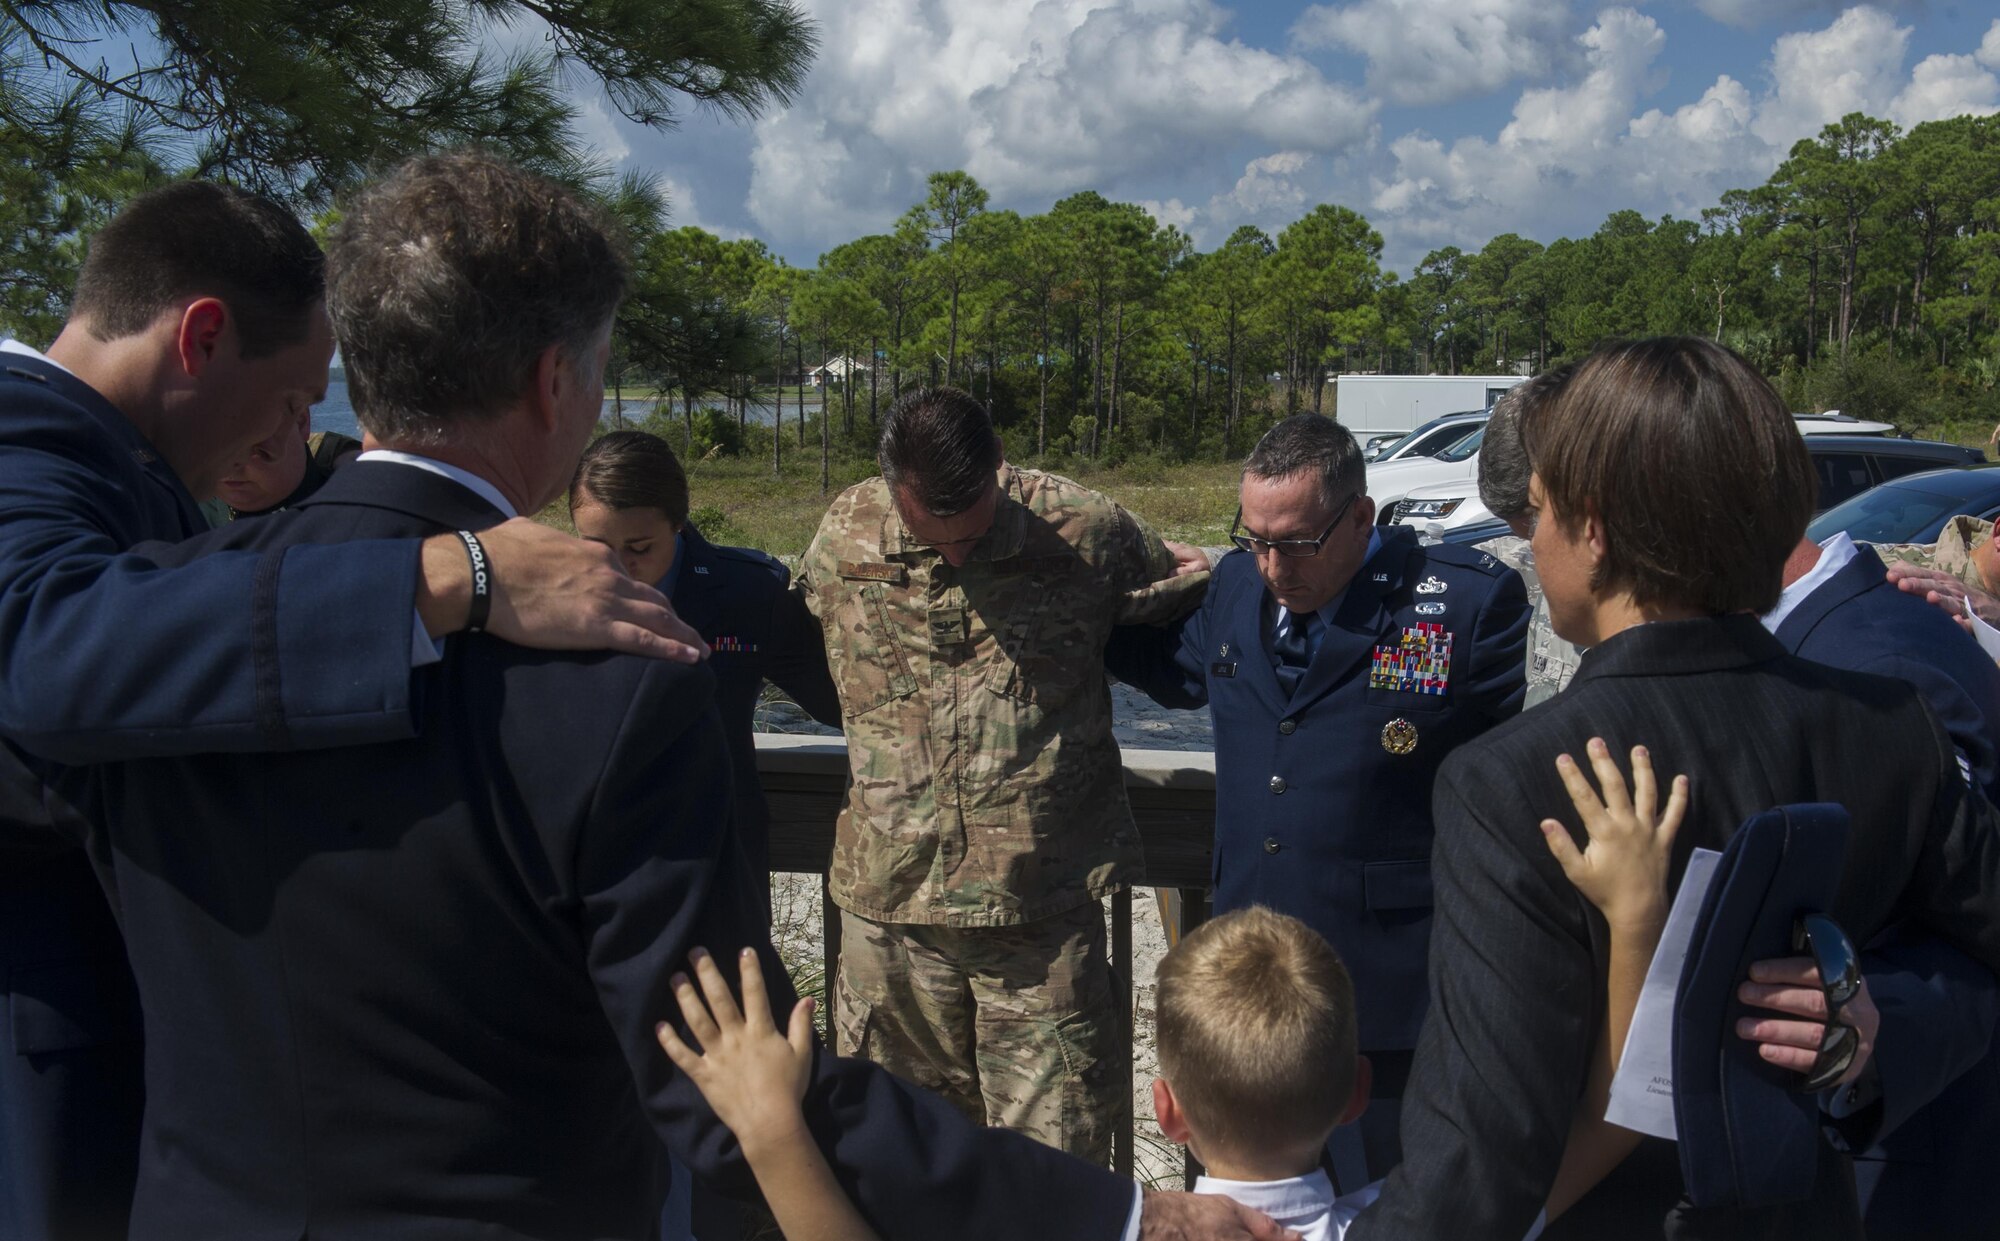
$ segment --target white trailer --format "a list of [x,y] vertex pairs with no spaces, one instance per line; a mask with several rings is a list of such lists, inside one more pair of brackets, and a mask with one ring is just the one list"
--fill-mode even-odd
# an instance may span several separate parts
[[1524,376],[1392,376],[1344,374],[1336,376],[1336,417],[1364,446],[1370,437],[1405,433],[1434,418],[1451,413],[1489,410],[1500,395],[1524,380]]

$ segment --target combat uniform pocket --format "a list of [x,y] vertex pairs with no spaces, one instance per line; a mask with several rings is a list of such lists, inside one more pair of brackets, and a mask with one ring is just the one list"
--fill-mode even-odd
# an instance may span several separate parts
[[873,1007],[849,986],[844,971],[835,970],[834,978],[835,1003],[831,1026],[835,1039],[835,1050],[840,1056],[869,1060]]
[[853,718],[893,701],[916,693],[917,681],[884,585],[871,583],[861,588],[842,609],[842,640],[829,643],[828,652],[845,716]]
[[1087,670],[1102,668],[1102,636],[1107,627],[1100,592],[1079,579],[1078,562],[1073,556],[1042,556],[1018,561],[1018,571],[995,583],[1005,589],[1004,622],[994,628],[1005,658],[997,662],[988,686],[993,692],[1019,700],[1046,706],[1064,701],[1083,683]]
[[1108,1004],[1097,1011],[1073,1015],[1055,1026],[1055,1038],[1066,1067],[1060,1087],[1060,1150],[1103,1167],[1110,1161],[1114,1132],[1122,1117],[1122,1107],[1130,1079],[1128,1055],[1116,1034],[1122,1027],[1117,1004]]

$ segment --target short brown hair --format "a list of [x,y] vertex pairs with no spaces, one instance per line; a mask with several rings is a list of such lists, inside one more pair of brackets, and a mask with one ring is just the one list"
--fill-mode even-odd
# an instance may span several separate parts
[[358,420],[384,442],[436,442],[455,424],[496,417],[526,391],[539,355],[553,344],[579,354],[609,319],[626,292],[627,266],[603,214],[560,184],[489,155],[463,153],[415,157],[359,192],[332,237],[328,258],[328,305]]
[[644,431],[626,430],[609,433],[590,445],[580,460],[570,485],[569,504],[573,513],[581,494],[613,511],[650,507],[660,509],[675,526],[685,525],[689,510],[689,487],[683,467],[665,440]]
[[1324,937],[1297,919],[1255,905],[1205,922],[1167,954],[1157,970],[1156,1022],[1161,1070],[1202,1142],[1238,1153],[1290,1151],[1323,1143],[1349,1102],[1357,1077],[1357,1031],[1353,986],[1346,969]]
[[984,494],[1003,458],[987,409],[967,392],[952,386],[917,389],[894,402],[884,415],[878,447],[878,460],[882,475],[892,491],[907,488],[918,504],[932,516],[951,517],[968,510]]
[[138,195],[90,239],[72,301],[72,314],[87,323],[92,336],[107,342],[137,335],[180,299],[209,296],[220,299],[232,314],[245,359],[267,357],[306,340],[313,307],[325,294],[324,255],[294,214],[270,200],[237,188],[189,180]]
[[1547,499],[1572,533],[1591,511],[1600,518],[1607,547],[1591,582],[1592,589],[1623,588],[1641,605],[1674,604],[1713,614],[1768,611],[1779,600],[1783,566],[1813,514],[1817,482],[1807,449],[1786,404],[1771,385],[1735,352],[1703,338],[1666,337],[1609,345],[1586,358],[1556,398],[1526,410],[1521,424],[1526,448]]

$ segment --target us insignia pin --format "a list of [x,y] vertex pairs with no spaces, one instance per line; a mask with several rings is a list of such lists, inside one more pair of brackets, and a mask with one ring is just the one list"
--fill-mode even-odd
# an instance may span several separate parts
[[1381,733],[1381,742],[1385,751],[1399,756],[1409,754],[1416,748],[1418,741],[1418,733],[1416,728],[1408,719],[1396,718],[1385,725]]
[[1386,583],[1389,579],[1389,574],[1386,571],[1382,572],[1377,572],[1372,575],[1372,581],[1376,583]]
[[1419,594],[1438,594],[1445,593],[1448,588],[1447,584],[1433,574],[1415,587],[1415,592]]

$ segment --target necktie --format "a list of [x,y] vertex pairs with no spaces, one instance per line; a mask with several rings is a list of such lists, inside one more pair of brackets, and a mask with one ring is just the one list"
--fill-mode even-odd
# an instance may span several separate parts
[[1316,613],[1294,614],[1289,615],[1286,630],[1273,642],[1273,652],[1276,657],[1275,671],[1282,690],[1288,698],[1295,693],[1312,658],[1312,643],[1320,620]]

